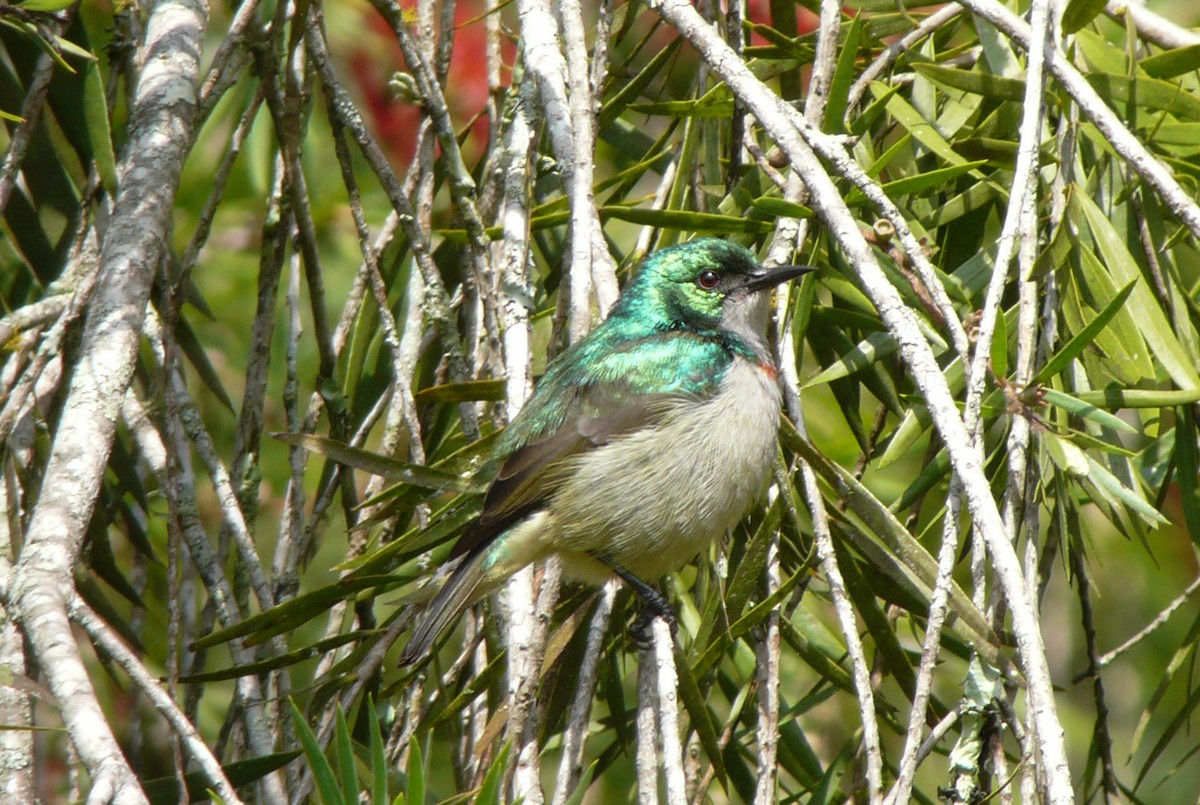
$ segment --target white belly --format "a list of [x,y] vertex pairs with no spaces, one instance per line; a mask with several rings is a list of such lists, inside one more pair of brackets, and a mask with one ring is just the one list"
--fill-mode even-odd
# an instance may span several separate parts
[[705,402],[682,403],[656,428],[626,435],[590,452],[579,460],[576,470],[547,506],[559,550],[566,549],[568,570],[572,568],[570,552],[598,553],[642,578],[653,581],[687,562],[737,523],[762,492],[775,459],[780,397],[775,379],[756,364],[738,358],[730,368],[716,396]]

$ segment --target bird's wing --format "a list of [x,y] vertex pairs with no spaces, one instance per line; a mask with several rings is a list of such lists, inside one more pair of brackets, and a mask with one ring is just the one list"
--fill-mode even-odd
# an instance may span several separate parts
[[486,495],[482,514],[453,547],[451,558],[468,553],[488,543],[499,534],[544,504],[568,476],[572,458],[600,446],[623,434],[652,425],[663,417],[670,408],[689,397],[676,393],[640,393],[624,384],[605,383],[574,388],[560,427],[519,447],[505,459]]
[[714,394],[733,356],[724,342],[694,333],[670,332],[612,343],[590,337],[553,364],[528,403],[509,426],[507,435],[513,444],[487,494],[481,516],[459,539],[450,556],[455,557],[477,550],[518,521],[545,504],[571,472],[571,458],[604,445],[623,434],[655,424],[680,402],[702,400]]

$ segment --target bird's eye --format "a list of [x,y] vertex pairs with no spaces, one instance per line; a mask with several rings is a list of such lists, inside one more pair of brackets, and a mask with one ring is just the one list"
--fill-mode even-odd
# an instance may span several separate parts
[[720,277],[718,273],[711,269],[706,269],[698,274],[696,281],[697,285],[704,290],[711,290],[717,287],[720,281]]

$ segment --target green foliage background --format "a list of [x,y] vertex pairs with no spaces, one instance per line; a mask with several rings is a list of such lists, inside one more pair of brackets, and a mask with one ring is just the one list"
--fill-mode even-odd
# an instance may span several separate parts
[[[472,276],[471,246],[448,160],[386,150],[400,179],[431,171],[432,207],[425,232],[453,314],[439,326],[426,302],[408,336],[417,421],[391,435],[378,417],[398,390],[374,297],[346,307],[363,262],[321,77],[311,66],[293,83],[285,59],[307,50],[301,21],[268,29],[277,9],[266,3],[203,122],[184,171],[155,305],[179,312],[171,336],[191,397],[226,467],[240,467],[239,497],[277,606],[252,600],[242,557],[229,547],[219,502],[195,456],[199,515],[239,595],[244,621],[216,624],[192,559],[175,537],[163,487],[129,426],[122,427],[76,579],[79,592],[164,675],[179,656],[178,699],[224,762],[247,761],[231,679],[253,671],[272,692],[280,762],[307,750],[286,772],[288,789],[327,801],[404,796],[406,801],[507,800],[504,630],[495,616],[478,618],[487,662],[467,663],[460,629],[420,673],[398,668],[393,645],[410,615],[401,598],[440,561],[479,503],[478,486],[451,480],[476,471],[503,417],[502,364],[481,314],[511,290],[492,251],[487,275]],[[1040,154],[1037,258],[1032,279],[1060,301],[1042,312],[1035,384],[1017,387],[1017,282],[1009,277],[984,409],[986,470],[999,501],[1008,471],[1006,439],[1014,417],[1033,418],[1026,542],[1037,566],[1042,625],[1079,801],[1192,802],[1198,780],[1191,715],[1200,697],[1194,666],[1200,611],[1190,598],[1158,629],[1095,673],[1094,660],[1144,628],[1197,578],[1195,540],[1200,538],[1200,260],[1196,239],[1051,80]],[[666,583],[682,617],[676,657],[698,801],[750,801],[758,769],[755,657],[771,609],[781,612],[779,800],[831,803],[862,795],[861,723],[844,642],[815,553],[796,462],[806,458],[820,475],[836,548],[872,671],[885,761],[898,763],[921,646],[950,478],[944,452],[890,336],[829,232],[815,219],[798,258],[822,269],[790,290],[788,304],[810,445],[784,425],[780,487],[722,546]],[[855,105],[846,100],[863,68],[931,11],[863,0],[843,14],[826,124],[904,213],[968,329],[982,303],[1007,205],[1022,109],[1024,52],[979,19],[962,14],[904,52]],[[722,234],[763,252],[779,217],[812,218],[774,183],[786,162],[687,43],[642,3],[611,3],[606,77],[599,87],[595,195],[606,243],[624,279],[644,252],[698,234]],[[20,112],[44,47],[60,52],[29,153],[5,209],[0,247],[0,299],[7,314],[80,286],[58,287],[75,237],[99,219],[118,178],[133,68],[124,60],[137,10],[88,3],[55,17],[0,11],[0,110]],[[1065,49],[1095,89],[1195,199],[1200,171],[1200,45],[1164,49],[1090,2],[1067,4]],[[584,761],[591,802],[633,798],[637,653],[624,632],[632,613],[622,593],[605,641]],[[569,265],[567,196],[542,123],[527,183],[534,373],[562,342],[561,290]],[[552,661],[541,678],[534,721],[547,792],[554,791],[560,744],[595,596],[568,587],[552,618]],[[363,110],[406,104],[423,120],[419,98],[379,97],[371,75],[395,56],[392,34],[369,7],[342,2],[323,9],[334,69]],[[996,662],[1015,653],[1002,609],[991,637],[968,626],[998,595],[973,583],[967,537],[954,576],[964,593],[944,636],[930,723],[961,703],[972,646]],[[777,0],[744,27],[746,62],[787,100],[802,101],[816,37],[795,28],[797,4]],[[169,778],[174,764],[163,723],[127,678],[97,657],[93,681],[142,779]],[[455,117],[484,225],[497,225],[502,141],[528,70],[507,48],[505,77],[488,126]],[[897,286],[924,325],[953,390],[962,398],[962,369],[908,259],[858,190],[834,176]],[[26,508],[7,511],[15,524],[33,507],[62,389],[54,386],[32,409],[32,438],[7,421],[0,460]],[[263,273],[282,268],[265,396],[247,402],[250,331]],[[398,230],[378,241],[377,258],[390,312],[401,325],[414,304],[413,242]],[[365,220],[377,237],[393,208],[378,173],[351,141],[348,150]],[[53,319],[11,334],[3,355],[6,393],[29,367]],[[952,726],[919,770],[914,799],[937,802],[960,726]],[[148,347],[135,387],[163,433],[173,413]],[[37,737],[45,797],[62,796],[63,735]],[[348,328],[332,372],[323,374],[315,307]],[[310,433],[392,454],[392,465],[325,443],[272,440],[267,432],[297,432],[308,413]],[[762,572],[770,545],[777,543],[784,595],[763,605]],[[248,636],[260,664],[237,665],[224,648],[233,635]],[[467,37],[486,22],[462,11],[440,41]],[[278,542],[293,515],[307,538],[284,560]],[[505,42],[523,35],[516,4],[501,5]],[[213,8],[208,57],[225,37],[230,13]],[[218,169],[250,108],[244,142],[226,177]],[[458,343],[468,370],[457,377],[437,333]],[[1003,727],[997,740],[1019,778],[1018,744]],[[738,116],[762,159],[731,145]],[[445,94],[487,75],[450,73]],[[279,154],[297,150],[303,191]],[[37,724],[56,725],[53,703],[40,702]],[[463,430],[464,405],[478,416],[479,436]],[[364,467],[385,470],[386,484],[369,488]],[[1012,687],[1007,696],[1022,714],[1024,694]]]

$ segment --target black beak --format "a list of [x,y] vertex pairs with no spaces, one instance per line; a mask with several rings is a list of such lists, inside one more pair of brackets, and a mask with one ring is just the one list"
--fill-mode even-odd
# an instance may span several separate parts
[[745,278],[742,287],[749,291],[756,291],[775,286],[818,269],[814,267],[805,265],[782,265],[771,267],[759,267]]

